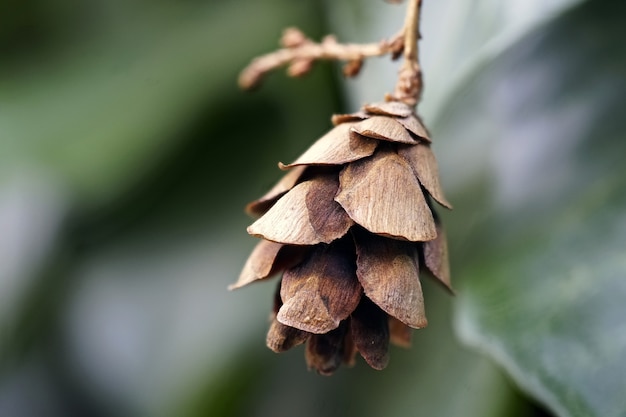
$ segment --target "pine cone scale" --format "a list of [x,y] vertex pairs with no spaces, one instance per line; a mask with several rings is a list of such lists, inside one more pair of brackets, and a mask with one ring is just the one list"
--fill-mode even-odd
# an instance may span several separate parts
[[374,369],[381,370],[385,368],[389,361],[389,328],[387,316],[368,299],[364,296],[361,302],[351,316],[350,325],[352,339],[355,346],[367,363]]
[[330,375],[335,372],[345,359],[345,339],[348,327],[347,322],[343,322],[338,328],[324,334],[320,334],[312,335],[308,341],[305,352],[305,358],[308,368],[316,370],[320,375]]
[[292,163],[286,165],[279,164],[282,170],[301,165],[341,165],[372,155],[377,147],[378,142],[370,138],[363,136],[357,135],[352,132],[352,124],[348,123],[344,123],[337,126],[321,138],[317,140],[314,144]]
[[418,145],[407,147],[403,147],[398,150],[398,154],[406,160],[412,168],[419,181],[428,192],[438,203],[447,208],[451,209],[452,207],[445,197],[439,181],[438,165],[434,155],[430,147],[423,144],[416,144]]
[[266,212],[276,201],[279,198],[293,188],[300,180],[307,168],[306,166],[299,166],[293,168],[290,172],[285,175],[264,195],[258,199],[250,203],[246,207],[246,211],[248,214],[260,216]]
[[355,236],[357,256],[357,277],[363,288],[365,295],[369,298],[384,311],[412,328],[421,328],[426,327],[427,323],[421,286],[419,278],[418,248],[413,243],[394,240],[368,234],[354,232]]
[[412,134],[416,136],[420,140],[430,143],[431,141],[428,131],[419,119],[414,115],[409,116],[401,118],[395,118],[399,123]]
[[431,211],[427,204],[418,181],[408,163],[394,152],[379,152],[373,158],[362,160],[347,166],[340,174],[340,189],[335,199],[354,221],[373,233],[410,241],[427,241],[436,238],[436,229]]
[[320,176],[311,180],[298,184],[281,198],[260,218],[248,228],[248,232],[252,235],[276,242],[294,245],[312,245],[320,243],[329,243],[343,236],[347,231],[353,222],[332,198],[338,189],[338,184],[335,178],[327,176]]
[[373,116],[369,118],[352,125],[351,129],[360,135],[380,140],[402,143],[413,145],[417,142],[412,138],[410,134],[399,122],[392,118],[383,116]]
[[356,276],[352,259],[340,250],[332,246],[325,247],[321,246],[313,251],[308,258],[298,266],[284,272],[280,293],[283,303],[279,310],[277,317],[278,321],[286,325],[315,334],[323,334],[338,327],[341,321],[346,319],[355,309],[360,301],[362,290]]
[[281,324],[277,319],[273,319],[266,338],[266,345],[272,350],[277,353],[284,352],[298,345],[305,343],[311,335],[299,329]]

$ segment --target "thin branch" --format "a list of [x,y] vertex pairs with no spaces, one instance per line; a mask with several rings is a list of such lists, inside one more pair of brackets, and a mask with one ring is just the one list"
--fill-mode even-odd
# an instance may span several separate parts
[[414,62],[418,60],[418,44],[417,40],[419,36],[419,28],[421,5],[421,0],[411,0],[407,8],[407,12],[405,20],[404,32],[405,40],[405,46],[404,53],[405,61]]
[[365,58],[390,54],[394,57],[399,56],[403,49],[406,36],[404,31],[389,40],[384,40],[378,43],[362,44],[339,44],[334,36],[326,36],[321,43],[316,43],[307,38],[297,28],[288,28],[283,34],[281,41],[284,48],[254,59],[241,73],[239,79],[239,85],[246,90],[258,85],[265,74],[279,67],[288,66],[288,72],[290,76],[300,76],[306,74],[311,68],[314,62],[320,60],[338,60],[347,61],[344,70],[344,75],[353,76],[357,75]]
[[404,61],[399,71],[398,79],[395,90],[393,95],[386,99],[396,101],[401,101],[409,105],[414,106],[419,102],[422,90],[422,75],[421,68],[419,63],[418,50],[419,27],[421,6],[421,0],[409,0],[404,29]]

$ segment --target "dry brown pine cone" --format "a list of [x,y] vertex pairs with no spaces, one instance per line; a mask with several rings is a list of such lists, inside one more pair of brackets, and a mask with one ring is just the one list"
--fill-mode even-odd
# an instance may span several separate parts
[[450,289],[447,243],[444,233],[432,209],[430,198],[451,209],[440,187],[436,160],[430,148],[430,139],[425,128],[409,106],[397,101],[366,105],[358,113],[333,116],[334,128],[316,142],[293,163],[279,166],[289,171],[267,194],[247,206],[248,213],[262,216],[247,229],[249,233],[263,239],[254,249],[233,289],[284,271],[276,296],[272,321],[267,337],[267,346],[277,353],[306,342],[306,360],[309,367],[322,374],[332,374],[342,363],[353,364],[357,352],[376,370],[387,366],[389,342],[404,346],[410,345],[411,329],[427,326],[419,272],[427,271]]

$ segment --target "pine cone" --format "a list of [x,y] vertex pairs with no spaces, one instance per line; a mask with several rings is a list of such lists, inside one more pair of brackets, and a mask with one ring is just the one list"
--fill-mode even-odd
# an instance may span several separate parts
[[376,370],[387,366],[389,341],[401,346],[410,346],[411,328],[421,329],[427,325],[419,272],[428,272],[450,290],[450,283],[446,237],[432,207],[431,198],[447,208],[451,208],[440,187],[436,160],[430,148],[430,139],[426,129],[410,107],[399,101],[366,105],[358,113],[333,116],[334,128],[316,142],[294,162],[280,167],[289,171],[267,194],[247,206],[248,213],[262,216],[247,229],[250,234],[263,239],[254,249],[233,289],[284,271],[276,296],[272,321],[267,337],[267,347],[279,353],[306,342],[306,360],[309,367],[322,374],[332,374],[342,363],[353,364],[357,352]]

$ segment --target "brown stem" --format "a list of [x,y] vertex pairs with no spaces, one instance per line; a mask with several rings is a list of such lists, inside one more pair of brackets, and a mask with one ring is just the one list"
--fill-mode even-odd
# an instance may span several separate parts
[[279,67],[289,65],[288,71],[290,76],[299,76],[308,72],[315,61],[320,60],[338,60],[347,61],[344,71],[345,75],[352,76],[357,75],[364,58],[385,55],[390,53],[396,56],[402,51],[406,37],[405,30],[390,40],[384,40],[378,43],[362,44],[339,44],[334,37],[328,36],[320,43],[316,43],[305,37],[298,29],[290,28],[284,32],[281,42],[284,48],[254,59],[241,73],[239,79],[239,85],[246,90],[258,85],[266,73]]
[[419,25],[421,6],[421,0],[409,0],[404,28],[404,61],[399,71],[398,79],[394,93],[388,100],[397,101],[401,101],[411,106],[415,106],[419,101],[422,90],[422,77],[421,68],[419,64],[418,51]]

